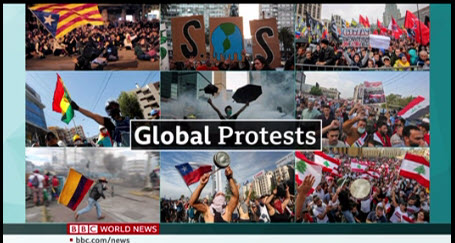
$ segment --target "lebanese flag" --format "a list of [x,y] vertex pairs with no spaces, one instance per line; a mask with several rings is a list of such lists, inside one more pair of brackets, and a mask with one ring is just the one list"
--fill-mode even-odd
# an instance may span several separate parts
[[417,43],[422,43],[420,44],[426,45],[429,43],[430,33],[430,29],[421,21],[411,12],[407,9],[405,18],[404,27],[412,30],[412,31],[415,35],[413,36],[415,39]]
[[394,18],[392,17],[391,16],[391,21],[388,27],[389,30],[391,30],[393,35],[395,39],[399,39],[402,33],[402,31],[401,29]]
[[397,113],[397,115],[405,119],[417,119],[428,113],[429,113],[429,109],[430,103],[429,105],[429,100],[424,97],[420,96],[418,96],[409,103],[401,110]]
[[368,172],[367,170],[367,174],[376,179],[379,179],[380,177],[380,173],[377,171],[373,170],[369,170]]
[[302,153],[297,151],[296,153],[295,151],[295,169],[296,167],[295,179],[298,185],[302,184],[302,181],[303,183],[305,177],[309,175],[313,175],[315,178],[315,182],[314,182],[310,191],[309,194],[313,193],[313,192],[317,186],[321,182],[322,174],[322,168],[321,166],[316,164],[312,161],[306,158],[306,156]]
[[359,14],[359,22],[362,26],[367,27],[366,21],[361,14],[360,16]]
[[368,167],[367,165],[362,164],[359,162],[355,161],[351,161],[351,172],[362,173],[366,171]]
[[417,155],[406,153],[406,154],[401,164],[399,175],[408,178],[416,180],[418,183],[427,188],[429,188],[430,182],[430,166],[429,162],[424,157]]
[[187,162],[189,163],[185,163],[177,165],[175,167],[181,175],[186,184],[189,185],[193,184],[198,182],[199,180],[204,174],[212,171],[212,165],[202,164],[198,164],[194,162]]
[[314,153],[314,162],[319,165],[322,166],[322,171],[324,172],[328,172],[332,173],[334,169],[335,170],[338,170],[338,166],[340,165],[340,161],[337,159],[331,157],[322,152],[318,151],[317,151],[315,152]]
[[414,220],[407,216],[403,214],[402,213],[402,217],[401,222],[404,223],[414,223]]

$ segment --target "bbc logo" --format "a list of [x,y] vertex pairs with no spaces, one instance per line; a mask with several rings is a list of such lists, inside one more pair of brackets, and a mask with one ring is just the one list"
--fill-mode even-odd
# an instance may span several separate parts
[[98,232],[98,225],[79,224],[75,224],[77,225],[69,225],[69,233],[72,234],[97,234]]

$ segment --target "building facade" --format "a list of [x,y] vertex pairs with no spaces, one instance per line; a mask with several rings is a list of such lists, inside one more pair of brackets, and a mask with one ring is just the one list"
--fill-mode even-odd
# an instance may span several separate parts
[[322,4],[296,4],[296,17],[297,25],[301,20],[305,22],[306,22],[306,12],[308,12],[312,17],[313,18],[319,21],[321,21]]
[[401,17],[401,13],[397,6],[397,4],[386,4],[385,9],[385,10],[383,13],[383,25],[387,27],[391,21],[392,16],[395,20],[402,18]]
[[260,18],[276,18],[277,20],[277,25],[278,31],[282,28],[288,28],[292,31],[293,30],[294,20],[295,5],[293,4],[259,4],[259,14]]
[[150,119],[152,118],[151,111],[153,110],[160,109],[160,101],[159,86],[159,82],[154,82],[156,83],[151,83],[147,84],[143,87],[138,87],[140,86],[136,84],[136,89],[135,89],[131,91],[130,92],[135,94],[138,102],[142,111],[144,119]]
[[[430,8],[431,7],[427,6],[423,8],[419,8],[419,10],[412,13],[423,23],[425,23],[425,18],[428,17],[429,19],[430,15]],[[402,18],[396,19],[398,25],[400,26],[404,25],[406,14],[405,12],[404,15]]]
[[45,136],[48,131],[47,126],[46,120],[44,115],[44,111],[45,105],[41,102],[41,98],[39,94],[32,88],[27,84],[26,85],[26,141],[28,145],[38,142],[42,146],[46,146],[45,140]]

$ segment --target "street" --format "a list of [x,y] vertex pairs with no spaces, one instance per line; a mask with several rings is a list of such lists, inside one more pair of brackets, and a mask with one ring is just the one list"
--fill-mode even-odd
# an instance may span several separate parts
[[[110,188],[105,193],[106,199],[99,199],[98,201],[101,207],[105,219],[98,221],[101,222],[159,222],[159,192],[155,191],[149,192],[143,191],[139,188],[129,188],[118,185],[114,185],[114,193],[113,197]],[[33,206],[31,202],[27,202],[26,217],[28,222],[75,222],[74,217],[75,212],[63,205],[59,205],[56,201],[52,201],[48,207],[40,206]],[[78,222],[98,222],[95,207],[90,212],[79,216]],[[87,206],[87,202],[89,193],[88,193],[76,210],[77,211]]]

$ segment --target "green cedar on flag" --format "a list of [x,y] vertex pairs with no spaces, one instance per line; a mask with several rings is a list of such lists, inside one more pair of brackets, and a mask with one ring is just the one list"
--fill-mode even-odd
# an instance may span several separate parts
[[429,188],[430,182],[430,163],[425,157],[408,153],[407,153],[402,161],[399,174],[401,176],[415,180],[424,187]]
[[310,195],[321,181],[322,175],[322,170],[321,166],[316,164],[308,159],[307,160],[306,156],[302,153],[298,151],[296,152],[295,153],[295,165],[296,171],[295,178],[296,182],[299,186],[303,181],[306,176],[310,175],[314,176],[315,180],[314,185],[313,183],[312,188],[309,193]]
[[60,76],[57,73],[57,81],[53,99],[52,107],[53,111],[58,112],[62,114],[62,116],[61,120],[67,124],[71,121],[74,116],[74,111],[71,105],[71,98]]

